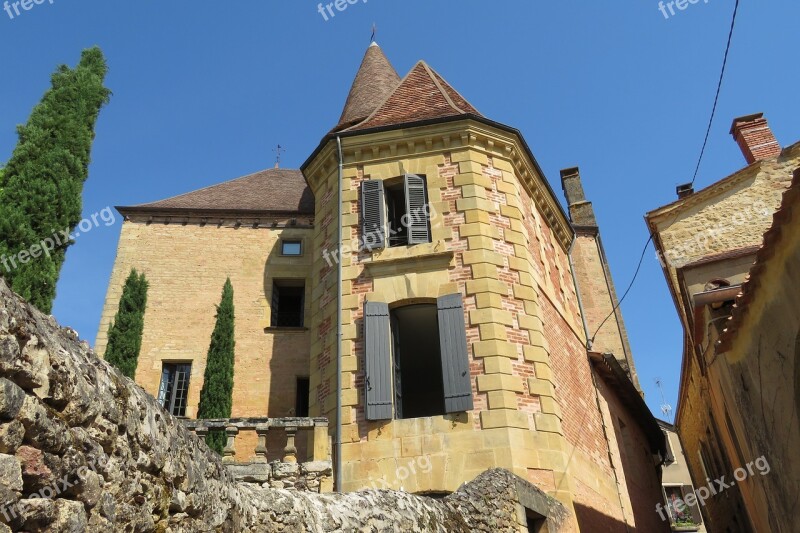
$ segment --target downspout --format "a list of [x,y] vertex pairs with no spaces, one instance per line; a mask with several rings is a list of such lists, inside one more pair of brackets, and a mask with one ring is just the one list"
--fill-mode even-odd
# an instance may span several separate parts
[[337,235],[338,239],[337,284],[337,310],[336,383],[336,420],[334,454],[335,459],[334,468],[335,490],[342,492],[342,458],[341,454],[342,442],[342,345],[343,328],[342,321],[343,286],[342,282],[343,270],[342,264],[343,240],[343,158],[341,137],[337,135],[338,161],[338,186],[339,190],[338,201],[338,210]]
[[584,310],[579,286],[577,281],[572,254],[573,249],[577,241],[577,234],[574,234],[572,242],[568,251],[568,258],[579,309],[581,316],[586,339],[587,361],[590,367],[590,371],[592,376],[592,381],[595,391],[595,398],[599,415],[600,415],[603,432],[607,445],[609,462],[614,476],[614,480],[617,487],[617,491],[620,508],[625,525],[626,531],[630,531],[621,492],[621,485],[611,450],[611,445],[608,429],[600,400],[599,390],[594,370],[592,367],[592,363],[588,356],[588,352],[592,350],[592,342]]
[[571,271],[572,280],[574,285],[579,309],[585,334],[587,351],[592,350],[592,343],[585,314],[580,291],[575,272],[574,261],[573,263],[572,252],[577,240],[577,234],[573,234],[573,239],[568,251],[568,259]]

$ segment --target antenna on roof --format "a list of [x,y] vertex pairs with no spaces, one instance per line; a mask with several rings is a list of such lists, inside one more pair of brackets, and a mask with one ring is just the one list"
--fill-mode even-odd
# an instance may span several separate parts
[[659,389],[661,396],[662,403],[660,407],[662,414],[666,419],[666,422],[673,423],[672,418],[672,406],[667,403],[666,402],[663,391],[662,382],[660,378],[655,379],[656,384]]
[[373,23],[372,28],[372,32],[370,40],[371,43],[374,43],[377,31],[377,27],[375,23]]
[[276,161],[274,169],[275,168],[280,168],[281,156],[281,154],[286,152],[286,150],[279,144],[278,144],[276,149],[272,149],[274,150],[272,151],[276,153]]

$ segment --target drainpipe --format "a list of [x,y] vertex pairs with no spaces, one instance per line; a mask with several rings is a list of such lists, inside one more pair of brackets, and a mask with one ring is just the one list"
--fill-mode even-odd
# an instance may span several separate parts
[[[626,532],[630,530],[621,492],[621,485],[611,450],[611,442],[609,436],[609,430],[606,424],[604,414],[602,409],[597,381],[595,373],[591,368],[592,381],[595,391],[595,396],[598,412],[601,418],[601,423],[605,440],[607,444],[609,462],[613,471],[620,507],[625,524]],[[579,286],[577,281],[572,254],[573,249],[577,241],[577,235],[573,235],[573,239],[568,251],[568,258],[573,281],[575,288],[578,304],[582,319],[583,326],[586,338],[586,346],[587,352],[592,351],[592,343],[584,310]],[[591,366],[591,360],[586,362]]]
[[568,250],[568,259],[578,304],[586,339],[586,348],[589,352],[592,348],[592,343],[588,328],[580,291],[575,272],[574,261],[573,263],[572,252],[577,240],[577,234],[575,234]]
[[343,158],[341,137],[337,135],[338,161],[338,185],[339,189],[338,202],[338,221],[337,225],[338,255],[337,267],[338,271],[337,292],[337,330],[336,363],[337,367],[336,374],[336,417],[334,462],[335,490],[342,492],[342,460],[341,456],[342,440],[342,339],[343,332],[342,317],[343,290],[342,285],[343,220],[343,207],[342,203],[343,193]]

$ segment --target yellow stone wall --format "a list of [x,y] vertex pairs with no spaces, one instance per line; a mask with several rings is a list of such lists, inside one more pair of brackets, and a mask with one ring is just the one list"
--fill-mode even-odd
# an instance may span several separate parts
[[[366,179],[390,179],[405,173],[426,174],[431,207],[432,243],[371,253],[347,252],[343,258],[343,467],[344,490],[390,487],[419,492],[452,491],[487,468],[504,467],[541,487],[571,508],[576,497],[593,501],[586,503],[621,521],[620,496],[610,465],[584,345],[585,341],[567,254],[572,235],[568,225],[534,165],[523,152],[518,139],[502,131],[467,121],[453,124],[343,138],[343,207],[346,242],[359,236],[359,183]],[[455,292],[463,294],[473,381],[474,410],[468,413],[409,420],[373,422],[364,420],[364,367],[362,309],[365,301],[397,302],[432,298]],[[313,271],[322,273],[312,291],[312,413],[335,420],[336,266],[323,258],[322,249],[336,250],[337,169],[336,142],[330,142],[304,170],[318,202],[315,246],[322,247],[315,255]],[[570,377],[555,375],[550,346],[556,346],[562,374],[570,374],[572,365],[582,368],[584,380],[578,384],[581,405],[573,408],[570,397],[558,393],[558,386]],[[579,429],[567,437],[562,421],[564,405],[570,406],[571,428],[580,428],[580,418],[587,409],[594,409],[592,442],[584,447]],[[589,488],[578,495],[575,479]],[[412,466],[418,471],[416,476],[407,475]]]
[[[102,356],[106,348],[108,327],[117,311],[123,285],[132,267],[146,274],[149,286],[143,338],[135,381],[152,395],[157,396],[163,362],[192,362],[192,369],[186,417],[196,418],[205,367],[205,361],[224,282],[230,276],[234,291],[235,321],[235,367],[232,417],[291,416],[295,407],[296,377],[308,377],[310,337],[308,330],[290,331],[270,331],[272,280],[301,277],[306,283],[306,301],[310,303],[311,229],[285,226],[286,220],[273,229],[270,221],[262,221],[257,229],[247,222],[237,228],[235,219],[208,222],[175,220],[148,222],[149,217],[134,217],[124,222],[95,346],[97,353]],[[305,254],[301,257],[280,257],[280,237],[305,240]],[[244,433],[236,439],[237,459],[252,457],[256,442],[255,434]],[[270,451],[277,457],[285,443],[275,434]],[[310,307],[307,303],[305,323],[310,324]]]

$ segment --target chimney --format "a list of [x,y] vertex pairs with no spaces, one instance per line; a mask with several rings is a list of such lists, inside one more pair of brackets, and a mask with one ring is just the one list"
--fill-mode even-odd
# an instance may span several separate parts
[[735,118],[730,132],[740,147],[746,159],[748,164],[778,156],[782,150],[762,113]]
[[687,183],[688,184],[683,184],[676,187],[676,191],[679,199],[682,199],[692,195],[694,192],[693,184]]
[[579,226],[597,226],[597,223],[591,202],[586,201],[578,166],[577,167],[561,170],[562,187],[568,204],[570,219],[573,224]]

